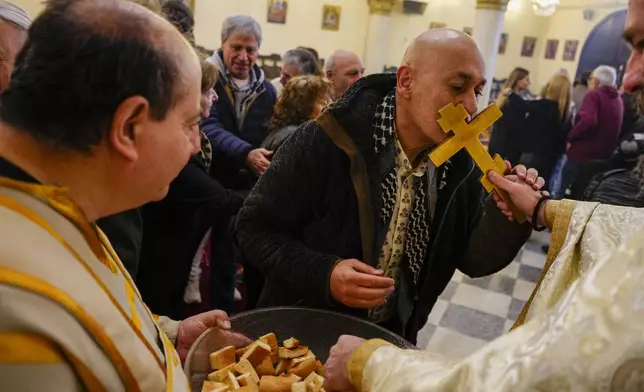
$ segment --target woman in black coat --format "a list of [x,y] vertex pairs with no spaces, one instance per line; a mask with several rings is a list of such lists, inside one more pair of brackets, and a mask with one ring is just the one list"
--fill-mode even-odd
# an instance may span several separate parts
[[537,169],[548,185],[557,161],[565,152],[566,144],[566,136],[571,127],[571,98],[572,84],[566,75],[556,74],[549,82],[545,90],[543,99],[527,101],[511,95],[504,114],[511,120],[507,124],[511,132],[516,135],[518,159],[518,163]]
[[[154,313],[166,315],[175,319],[183,319],[186,315],[186,305],[184,295],[195,255],[208,231],[212,228],[213,239],[225,234],[232,216],[236,214],[243,204],[242,195],[224,188],[208,174],[208,170],[212,157],[212,151],[208,138],[199,131],[200,140],[202,144],[201,152],[193,156],[175,180],[171,183],[167,197],[161,201],[145,205],[141,210],[143,218],[143,240],[141,250],[137,284],[145,302]],[[203,61],[202,108],[205,114],[209,113],[213,101],[216,97],[213,87],[217,77],[217,71],[213,66]],[[229,283],[226,289],[232,302],[234,287],[234,267],[232,258],[227,260],[229,268],[218,269],[213,273],[225,275]],[[210,304],[228,311],[232,310],[231,304]],[[227,244],[232,250],[232,240]]]

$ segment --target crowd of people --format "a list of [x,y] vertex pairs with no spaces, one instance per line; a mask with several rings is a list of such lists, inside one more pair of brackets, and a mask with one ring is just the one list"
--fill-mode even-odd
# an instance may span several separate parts
[[516,68],[509,76],[500,95],[496,98],[496,102],[502,109],[504,116],[495,126],[490,141],[489,150],[513,162],[518,162],[537,169],[546,182],[548,190],[559,200],[565,197],[577,200],[591,200],[626,206],[644,207],[644,203],[637,181],[629,180],[644,149],[640,146],[642,137],[641,118],[633,95],[618,87],[617,71],[611,66],[601,65],[591,72],[583,73],[573,84],[566,72],[559,72],[552,77],[538,96],[534,96],[529,89],[530,85],[529,72],[522,68]]
[[[194,340],[210,327],[221,345],[244,346],[250,339],[232,331],[227,315],[240,307],[305,306],[355,315],[414,342],[456,269],[474,278],[494,274],[511,263],[534,230],[553,229],[552,274],[564,269],[568,274],[543,281],[518,324],[526,324],[461,362],[444,361],[428,353],[402,351],[384,343],[346,336],[332,349],[326,366],[328,391],[477,390],[513,391],[550,390],[565,381],[597,386],[600,378],[615,373],[614,383],[626,383],[643,368],[629,362],[641,354],[641,309],[631,305],[641,283],[641,244],[636,242],[606,263],[619,244],[616,240],[596,251],[575,251],[575,246],[594,247],[602,234],[626,239],[642,220],[639,210],[553,199],[576,187],[592,188],[592,200],[602,201],[615,180],[632,194],[618,198],[631,207],[642,199],[639,124],[641,93],[622,100],[615,69],[601,65],[575,87],[563,71],[553,76],[537,98],[530,93],[529,71],[517,67],[497,100],[505,115],[493,130],[490,149],[507,159],[506,173],[482,173],[463,150],[437,168],[427,154],[448,137],[438,124],[439,109],[450,103],[462,105],[471,117],[478,112],[478,100],[485,86],[485,60],[473,38],[456,30],[436,29],[422,33],[408,47],[396,73],[364,76],[364,65],[356,53],[337,49],[322,64],[315,49],[300,46],[284,53],[280,77],[269,81],[257,61],[263,40],[261,26],[249,15],[229,16],[221,26],[221,47],[212,53],[195,44],[193,11],[180,0],[50,0],[35,21],[12,3],[0,0],[0,301],[0,379],[7,390],[130,391],[188,390],[181,364]],[[625,36],[635,48],[621,90],[632,95],[644,86],[644,63],[639,42],[644,35],[644,0],[631,0]],[[582,359],[574,345],[584,345],[581,331],[616,350],[588,347]],[[481,174],[510,195],[513,206],[481,187]],[[586,286],[594,286],[608,300],[593,301]],[[610,309],[614,318],[606,329],[598,324]],[[529,219],[520,224],[512,213],[518,210]],[[606,162],[620,162],[620,176]]]

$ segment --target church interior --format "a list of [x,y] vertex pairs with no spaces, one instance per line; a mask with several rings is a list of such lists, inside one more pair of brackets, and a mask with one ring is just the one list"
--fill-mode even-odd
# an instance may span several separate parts
[[[610,193],[631,186],[619,196],[633,202],[620,204],[644,208],[641,183],[633,185],[624,179],[604,194],[599,189],[603,181],[608,181],[626,171],[631,172],[636,165],[644,166],[639,158],[644,154],[644,127],[641,114],[632,108],[640,97],[629,98],[631,94],[625,93],[627,66],[632,48],[622,37],[630,0],[184,0],[185,6],[191,9],[194,27],[190,29],[189,39],[203,58],[202,67],[214,65],[212,85],[204,95],[209,103],[201,122],[201,150],[190,159],[205,152],[205,170],[224,185],[206,192],[224,192],[223,187],[235,190],[226,193],[227,206],[235,204],[234,213],[226,212],[226,223],[217,219],[215,227],[209,222],[191,247],[183,269],[188,280],[177,285],[180,292],[181,312],[167,315],[174,319],[212,309],[219,300],[231,306],[226,310],[230,316],[255,308],[250,303],[264,300],[271,288],[274,302],[284,301],[289,295],[279,292],[280,286],[288,286],[293,282],[276,279],[277,283],[268,283],[277,274],[295,273],[290,269],[277,264],[246,263],[239,255],[237,247],[251,258],[261,258],[255,250],[244,252],[244,245],[250,248],[261,240],[260,236],[251,236],[251,227],[255,230],[263,226],[252,220],[260,218],[250,216],[252,207],[265,214],[265,221],[282,223],[282,214],[291,217],[288,205],[277,201],[268,202],[255,195],[262,190],[270,195],[268,181],[263,176],[273,176],[280,167],[269,166],[273,158],[286,166],[286,149],[294,145],[297,133],[281,141],[280,154],[273,155],[279,147],[271,148],[269,142],[275,142],[277,135],[259,139],[251,132],[270,123],[272,128],[288,90],[295,87],[294,79],[323,90],[313,101],[315,115],[307,115],[298,124],[282,123],[275,129],[294,127],[290,132],[311,119],[324,125],[325,107],[334,109],[335,101],[341,101],[343,91],[353,91],[351,85],[360,84],[359,80],[378,74],[392,74],[408,68],[406,53],[417,41],[418,36],[429,31],[455,30],[472,38],[485,61],[484,80],[476,90],[477,111],[467,114],[466,123],[476,118],[477,113],[496,103],[503,112],[504,118],[492,127],[487,127],[475,136],[489,151],[491,155],[497,154],[511,162],[511,168],[517,163],[538,170],[543,182],[538,187],[536,178],[532,183],[541,198],[533,213],[526,214],[534,229],[543,221],[542,229],[551,228],[545,211],[543,220],[538,220],[540,205],[551,199],[563,203],[562,199],[606,202],[597,198],[605,196],[610,200],[622,199]],[[456,268],[454,274],[445,278],[446,287],[438,292],[427,318],[418,328],[415,344],[419,349],[457,359],[466,358],[501,337],[533,316],[528,311],[533,298],[544,293],[546,289],[538,286],[547,284],[546,274],[561,249],[572,252],[570,248],[561,245],[564,240],[577,232],[560,237],[555,229],[543,231],[535,230],[526,237],[512,261],[498,270],[480,277],[470,277]],[[528,142],[539,145],[542,135],[554,133],[550,129],[577,135],[580,131],[575,131],[581,113],[586,113],[588,103],[584,96],[597,89],[612,90],[596,100],[619,100],[619,134],[613,137],[608,153],[600,159],[593,157],[590,162],[579,163],[574,159],[588,152],[590,147],[574,147],[584,137],[554,136],[556,140],[542,150],[517,150],[516,146],[509,147],[509,139],[499,140],[503,127],[545,130]],[[387,202],[374,199],[376,214],[365,219],[360,210],[360,218],[348,230],[344,225],[338,228],[338,236],[355,234],[350,231],[363,230],[364,219],[375,220],[373,237],[384,242],[383,248],[375,250],[372,266],[377,262],[380,253],[381,267],[383,254],[393,258],[402,251],[394,245],[387,249],[388,243],[398,244],[400,219],[414,228],[414,214],[410,217],[399,211],[415,208],[418,188],[415,193],[403,193],[402,201],[397,199],[388,217],[393,219],[388,232],[380,221]],[[221,42],[228,39],[226,27],[232,16],[250,16],[261,28],[261,39],[257,39],[258,57],[251,63],[244,79],[233,72],[235,65],[231,65]],[[226,155],[220,146],[228,143],[240,143],[233,148],[244,150],[243,168],[234,174],[244,173],[243,186],[239,188],[226,172],[219,178],[217,154]],[[338,87],[330,79],[333,64],[324,62],[330,58],[337,62],[339,52],[358,56],[356,73],[355,78],[338,93],[334,93]],[[395,108],[388,107],[388,97],[382,102],[370,103],[372,108],[378,106],[374,129],[381,127],[386,133],[380,138],[374,133],[377,154],[380,140],[387,147],[386,132],[395,133],[396,125],[387,123],[388,115],[393,122]],[[289,226],[286,232],[309,244],[323,243],[330,248],[346,246],[353,251],[354,247],[347,245],[341,240],[332,240],[328,244],[316,237],[330,236],[328,231],[314,232],[313,225],[302,228]],[[315,52],[315,71],[303,72],[301,62],[298,75],[287,75],[293,62],[294,52],[303,48]],[[433,209],[441,206],[441,190],[447,173],[427,162],[437,177],[428,177],[431,185],[437,181],[438,196],[428,195],[429,215],[432,221],[438,218]],[[10,2],[22,8],[33,20],[46,9],[43,0],[11,0]],[[252,106],[266,97],[268,89],[274,94],[263,119],[250,125]],[[231,102],[225,109],[230,111],[230,117],[238,116],[231,123],[241,131],[244,121],[250,129],[247,140],[230,130],[222,115],[222,98]],[[145,218],[154,223],[152,231],[164,224],[158,217],[162,209],[156,210],[142,206],[143,234],[139,230],[136,236],[144,236],[148,228]],[[322,273],[309,283],[311,290],[318,290],[321,285],[330,292],[326,295],[335,304],[329,308],[334,311],[343,309],[347,302],[331,298],[330,289],[318,282],[332,278]],[[303,215],[294,215],[293,220],[299,222],[321,214],[320,225],[346,213],[345,209],[332,212],[327,216],[315,209]],[[311,199],[311,206],[318,200],[325,208],[338,202],[345,193],[340,192],[324,199],[316,194],[305,196]],[[388,321],[383,322],[370,312],[369,316],[378,328],[391,329],[402,336],[407,325],[406,321],[391,328]],[[389,302],[397,302],[400,311],[402,295],[397,290],[376,307],[386,313],[391,310]],[[165,237],[159,237],[149,243],[144,239],[140,249],[142,263],[145,248],[181,236],[181,232],[173,232]],[[445,239],[434,235],[433,224],[426,234],[426,238],[449,242],[452,248],[458,248],[464,239]],[[247,87],[256,82],[260,84],[266,82],[265,89],[239,102]],[[504,200],[499,193],[494,193],[495,198],[490,197],[486,203],[494,201],[502,212],[512,220],[513,211],[504,211]],[[555,111],[556,126],[536,118],[551,109]],[[372,274],[395,280],[397,289],[404,274],[388,276],[387,268]],[[294,257],[285,242],[275,246],[280,257]],[[280,214],[270,214],[260,209],[262,203],[280,207]],[[548,100],[558,104],[543,110],[528,104]],[[363,253],[371,245],[365,245],[364,231],[354,237]],[[140,284],[142,291],[155,289],[159,281],[153,279]],[[337,181],[352,184],[358,189],[359,181],[347,175]],[[305,98],[294,96],[291,111],[296,111]],[[426,172],[416,173],[417,167],[412,167],[408,178],[424,178]],[[396,153],[407,152],[402,140],[395,139]],[[407,189],[406,177],[397,178],[393,173],[400,189]],[[489,233],[488,248],[494,248],[498,239]],[[234,223],[248,225],[248,234],[242,229],[233,229]],[[354,207],[363,201],[359,196],[347,203]],[[399,159],[408,165],[417,161],[395,155]],[[602,128],[606,124],[595,117],[593,125]],[[113,243],[110,234],[99,219],[98,224]],[[523,147],[528,141],[527,135],[524,140],[511,139]],[[351,160],[351,176],[360,165]],[[515,172],[505,172],[526,181],[528,174],[520,176]],[[168,266],[165,279],[171,279],[174,271]],[[218,256],[223,260],[235,261],[225,265],[217,264]],[[228,281],[216,276],[217,271],[224,271]],[[307,273],[318,270],[312,264],[305,268]],[[141,265],[138,271],[144,275],[151,272]],[[402,228],[403,239],[413,231]],[[214,81],[228,85],[218,90]],[[458,197],[449,201],[446,208],[459,201]],[[162,6],[167,0],[149,0]],[[223,138],[235,133],[234,142]],[[310,258],[313,253],[296,248]],[[255,63],[262,70],[253,75]],[[316,75],[316,80],[308,80],[306,74]],[[292,156],[310,156],[306,151]],[[219,133],[206,131],[210,125]],[[598,137],[594,143],[608,143]],[[405,167],[402,162],[396,161],[397,168]],[[318,140],[310,146],[325,145]],[[252,287],[256,282],[260,287],[257,292]],[[276,182],[281,178],[276,175],[270,179]],[[428,266],[419,267],[421,275]],[[352,217],[358,213],[351,210],[348,214]],[[495,137],[505,145],[495,144]],[[455,215],[465,222],[465,215]],[[401,248],[406,258],[408,248]],[[583,92],[577,97],[578,85]],[[204,290],[212,290],[207,296],[203,294]],[[382,192],[387,192],[385,179]],[[368,162],[364,170],[372,170]],[[270,236],[270,229],[261,235]],[[412,320],[417,312],[409,311],[411,315]],[[561,87],[556,83],[565,83],[567,87]],[[457,161],[450,159],[448,167]],[[333,141],[332,133],[324,128]],[[316,181],[307,179],[302,181],[307,183]],[[589,267],[584,265],[582,269],[584,273]],[[167,304],[159,302],[159,309]],[[324,190],[335,187],[335,182]],[[252,58],[250,48],[247,57]],[[192,286],[198,280],[201,285]],[[173,215],[180,213],[172,209]],[[304,284],[293,284],[300,288]],[[635,391],[644,389],[622,389]],[[418,292],[415,299],[422,297]],[[271,119],[270,113],[277,113]],[[217,225],[226,228],[218,230]],[[349,159],[344,164],[348,167]]]

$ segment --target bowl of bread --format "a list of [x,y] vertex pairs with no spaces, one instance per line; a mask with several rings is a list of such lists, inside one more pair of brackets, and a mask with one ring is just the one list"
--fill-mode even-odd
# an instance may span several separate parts
[[342,334],[356,335],[366,339],[379,338],[403,348],[416,349],[416,347],[402,338],[378,326],[352,316],[321,310],[291,307],[259,309],[235,315],[230,318],[233,331],[251,338],[253,342],[243,347],[223,346],[219,340],[214,338],[216,331],[209,330],[199,337],[189,352],[184,368],[192,390],[206,392],[324,392],[324,363],[328,357],[330,349]]

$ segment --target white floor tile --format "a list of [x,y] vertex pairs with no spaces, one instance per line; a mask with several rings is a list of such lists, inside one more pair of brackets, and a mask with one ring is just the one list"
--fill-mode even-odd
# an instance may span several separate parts
[[454,296],[451,302],[490,314],[496,315],[503,318],[507,317],[511,300],[510,296],[483,289],[469,285],[463,284],[458,287]]
[[517,279],[515,283],[514,291],[513,293],[513,297],[524,301],[527,301],[530,297],[536,285],[535,284],[521,279]]
[[428,318],[428,322],[435,325],[438,325],[444,314],[449,304],[446,300],[438,299],[431,312]]
[[499,274],[502,274],[512,278],[517,278],[519,270],[520,264],[520,263],[514,261],[504,269],[499,272]]
[[505,323],[505,333],[509,332],[511,328],[514,324],[514,321],[512,320],[507,320]]
[[440,327],[438,327],[432,337],[425,349],[427,351],[438,353],[450,358],[458,359],[466,357],[485,345],[485,341],[464,335],[454,331]]
[[458,270],[456,270],[452,278],[452,280],[460,283],[462,280],[464,275]]
[[542,253],[538,253],[530,250],[525,249],[522,254],[521,263],[536,268],[543,269],[546,259],[546,255]]

